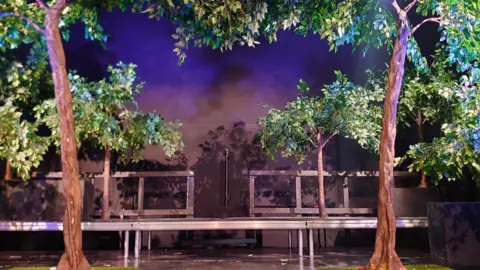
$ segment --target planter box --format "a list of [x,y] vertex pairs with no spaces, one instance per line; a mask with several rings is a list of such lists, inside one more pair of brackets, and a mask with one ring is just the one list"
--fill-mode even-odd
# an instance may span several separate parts
[[430,248],[431,255],[435,258],[455,266],[480,266],[480,258],[479,254],[480,246],[480,203],[470,203],[455,202],[451,203],[428,203],[428,213]]

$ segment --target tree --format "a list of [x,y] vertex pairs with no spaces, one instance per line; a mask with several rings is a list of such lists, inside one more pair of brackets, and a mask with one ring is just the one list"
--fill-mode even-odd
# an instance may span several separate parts
[[[98,13],[99,9],[96,1],[77,1],[70,3],[65,0],[60,0],[45,2],[40,0],[30,3],[25,0],[12,1],[8,0],[1,0],[0,5],[0,49],[4,51],[17,48],[21,43],[32,44],[38,44],[45,42],[48,51],[50,67],[53,80],[56,104],[60,118],[60,142],[63,180],[64,184],[64,196],[66,203],[63,232],[64,236],[65,252],[58,265],[58,269],[90,269],[89,265],[82,251],[81,214],[81,196],[77,155],[77,145],[75,136],[73,115],[72,100],[66,68],[66,60],[62,42],[62,38],[69,39],[68,27],[80,20],[85,23],[86,37],[92,39],[107,40],[99,23]],[[111,5],[117,2],[123,3],[131,1],[102,1]]]
[[445,87],[438,89],[440,95],[455,108],[454,118],[450,121],[442,125],[442,136],[436,138],[430,143],[421,143],[411,146],[405,157],[412,158],[413,162],[408,168],[412,171],[421,171],[430,176],[435,184],[444,179],[451,181],[463,178],[467,169],[468,174],[480,185],[480,96],[478,92],[478,88],[471,83],[472,78],[463,77],[463,81],[455,87]]
[[[432,65],[432,72],[427,74],[412,70],[408,74],[405,79],[400,96],[398,108],[398,123],[400,127],[409,128],[413,125],[417,128],[417,138],[419,143],[424,142],[424,126],[445,122],[452,118],[454,112],[450,103],[440,95],[438,89],[451,88],[457,85],[458,77],[448,69],[444,60],[446,59],[440,51],[436,56],[438,57]],[[421,172],[421,179],[419,187],[427,187],[426,173]],[[400,158],[401,162],[406,158]]]
[[[425,23],[436,23],[441,34],[439,47],[448,54],[448,64],[454,64],[459,72],[472,72],[478,69],[478,54],[480,50],[480,6],[476,0],[409,0],[402,8],[397,1],[355,0],[333,1],[311,0],[309,1],[275,1],[271,2],[257,1],[213,1],[207,5],[203,5],[203,1],[185,1],[183,5],[177,2],[174,22],[177,26],[177,33],[173,37],[178,40],[175,50],[182,60],[184,56],[183,49],[188,48],[188,42],[192,41],[195,46],[207,45],[214,48],[231,49],[234,43],[254,45],[262,33],[270,41],[276,40],[275,33],[281,26],[285,29],[294,27],[296,32],[305,35],[309,32],[317,33],[328,41],[332,50],[349,43],[357,47],[363,46],[364,53],[371,46],[378,48],[386,46],[393,53],[389,64],[384,113],[380,146],[380,174],[378,200],[378,220],[374,254],[366,268],[371,269],[383,268],[390,269],[400,269],[404,267],[395,251],[395,219],[392,194],[394,179],[393,174],[395,151],[397,105],[403,78],[406,59],[410,60],[419,71],[428,72],[427,60],[422,55],[414,35]],[[153,16],[159,16],[164,13],[160,5],[152,4],[147,11]],[[409,16],[422,17],[421,23],[414,25],[410,22]]]
[[[104,182],[102,201],[102,219],[106,220],[110,219],[109,202],[109,181],[111,173],[111,160],[112,152],[118,153],[124,163],[131,161],[137,162],[142,158],[141,151],[148,145],[161,145],[167,157],[171,157],[176,152],[183,148],[182,136],[179,130],[180,122],[168,123],[156,113],[145,114],[138,111],[135,96],[143,91],[143,83],[136,84],[135,64],[126,65],[121,62],[115,67],[109,66],[108,71],[110,75],[108,81],[104,79],[96,82],[90,82],[73,72],[69,74],[70,83],[73,96],[73,106],[76,136],[79,144],[83,142],[91,142],[91,145],[104,150],[104,168],[103,172]],[[37,118],[46,124],[52,131],[52,136],[56,145],[60,146],[59,125],[59,119],[54,100],[48,100],[35,109]],[[127,152],[132,152],[131,156]]]
[[48,67],[45,61],[45,56],[46,52],[37,46],[30,49],[30,52],[24,64],[19,59],[12,56],[5,56],[0,58],[0,68],[3,72],[0,78],[0,117],[2,120],[0,124],[0,158],[6,159],[6,169],[5,180],[11,180],[13,176],[12,170],[16,170],[23,179],[28,179],[30,170],[38,166],[49,146],[50,142],[50,138],[38,135],[38,131],[39,123],[32,119],[31,115],[31,107],[39,102],[39,100],[45,93],[39,93],[43,90],[48,89],[51,85],[51,78],[49,81]]
[[307,96],[310,89],[302,79],[297,87],[299,95],[296,100],[287,103],[284,109],[278,109],[270,108],[267,115],[259,119],[258,123],[261,128],[261,144],[273,160],[278,150],[282,148],[281,155],[285,157],[294,156],[299,163],[303,162],[307,153],[313,151],[317,151],[318,185],[318,198],[319,212],[322,219],[327,217],[325,202],[323,159],[323,149],[333,136],[338,134],[342,136],[356,140],[361,146],[374,152],[378,151],[379,136],[381,129],[381,109],[373,104],[383,101],[383,90],[370,71],[367,87],[359,87],[348,81],[346,76],[336,71],[337,80],[331,84],[322,89],[322,96]]

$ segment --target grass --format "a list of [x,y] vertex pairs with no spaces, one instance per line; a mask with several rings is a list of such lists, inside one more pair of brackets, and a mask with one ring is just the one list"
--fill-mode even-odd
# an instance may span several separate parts
[[[418,265],[405,265],[406,269],[411,270],[453,270],[453,269],[436,265],[427,265],[422,264]],[[317,270],[357,270],[360,268],[358,267],[350,267],[346,268],[317,268]]]
[[[108,267],[104,266],[106,267],[92,267],[93,270],[138,270],[138,268],[134,267]],[[55,267],[14,267],[9,269],[10,270],[49,270]]]

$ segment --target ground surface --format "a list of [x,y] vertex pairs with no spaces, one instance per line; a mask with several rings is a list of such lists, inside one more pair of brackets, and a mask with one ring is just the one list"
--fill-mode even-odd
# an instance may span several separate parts
[[[366,265],[371,254],[371,251],[356,249],[338,249],[332,250],[318,249],[313,261],[307,256],[299,258],[293,249],[291,254],[287,249],[197,249],[188,251],[170,250],[159,250],[149,252],[143,249],[139,260],[135,260],[132,255],[128,260],[124,260],[122,251],[96,251],[86,252],[86,256],[92,266],[104,266],[137,267],[141,270],[182,269],[214,269],[240,269],[263,270],[268,269],[297,270],[301,269],[310,270],[329,267],[356,267]],[[59,259],[61,252],[0,252],[0,269],[8,269],[13,267],[54,266]],[[425,264],[438,263],[431,260],[428,254],[417,251],[398,251],[405,264]]]

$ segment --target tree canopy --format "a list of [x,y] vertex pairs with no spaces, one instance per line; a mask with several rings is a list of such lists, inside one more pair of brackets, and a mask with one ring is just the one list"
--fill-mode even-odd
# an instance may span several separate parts
[[[309,151],[314,151],[325,146],[332,137],[338,134],[345,137],[354,139],[363,147],[374,152],[378,152],[378,147],[381,128],[381,108],[377,104],[383,100],[384,90],[379,82],[374,76],[373,72],[368,72],[369,76],[368,83],[364,86],[355,85],[347,80],[345,75],[336,71],[337,80],[322,89],[322,96],[308,96],[310,88],[302,79],[297,87],[299,95],[295,100],[287,103],[284,109],[270,108],[267,115],[259,119],[258,123],[261,127],[261,141],[264,148],[273,159],[278,150],[282,150],[281,154],[285,157],[292,156],[301,164]],[[321,145],[317,145],[317,137],[319,133],[325,137]],[[263,106],[268,108],[268,104]]]
[[[145,114],[138,110],[135,96],[143,91],[143,83],[136,83],[135,65],[119,62],[116,67],[111,66],[107,69],[110,74],[109,78],[93,82],[81,77],[74,71],[69,74],[71,88],[74,98],[75,131],[79,143],[87,141],[92,142],[94,146],[104,149],[109,149],[120,154],[123,161],[137,161],[142,158],[140,153],[146,145],[158,145],[162,146],[167,156],[171,156],[177,151],[183,148],[182,136],[178,129],[182,125],[178,122],[167,122],[159,115],[153,112]],[[47,100],[42,105],[35,108],[37,117],[51,129],[54,142],[58,146],[60,142],[59,127],[59,118],[57,114],[54,100]],[[127,154],[128,149],[132,150],[132,155]]]

